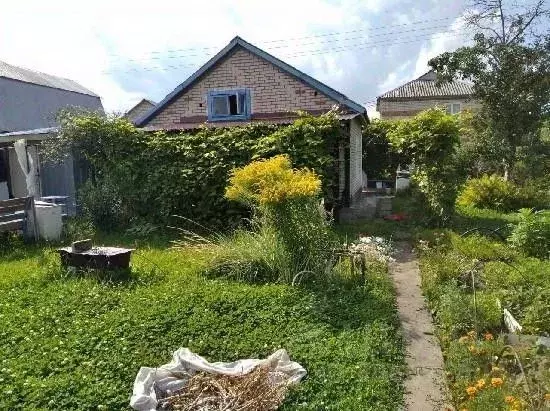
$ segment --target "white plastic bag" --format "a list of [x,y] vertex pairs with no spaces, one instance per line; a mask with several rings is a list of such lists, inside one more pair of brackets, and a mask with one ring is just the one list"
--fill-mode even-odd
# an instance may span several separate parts
[[244,359],[229,363],[211,363],[186,348],[181,348],[174,352],[172,361],[158,368],[141,367],[134,382],[133,393],[130,402],[130,406],[139,411],[155,411],[158,403],[157,392],[165,392],[169,395],[185,386],[189,378],[198,372],[202,371],[215,374],[236,375],[242,375],[251,371],[257,366],[266,364],[272,370],[286,375],[288,384],[296,384],[307,374],[305,369],[300,364],[291,361],[285,349],[278,350],[264,360],[254,359]]

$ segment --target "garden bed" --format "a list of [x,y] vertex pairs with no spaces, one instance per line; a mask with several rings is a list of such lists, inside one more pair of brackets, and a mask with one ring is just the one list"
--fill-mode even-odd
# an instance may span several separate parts
[[[503,321],[503,309],[508,309],[523,327],[522,333],[528,335],[550,335],[550,261],[525,256],[502,240],[491,230],[472,232],[464,236],[460,236],[459,232],[449,230],[425,231],[418,236],[421,259],[422,287],[433,313],[439,338],[444,352],[446,374],[454,402],[459,409],[477,410],[548,409],[550,405],[550,349],[536,343],[537,338],[509,336]],[[492,213],[493,227],[502,226],[506,229],[506,222],[518,218],[511,215],[500,215]]]

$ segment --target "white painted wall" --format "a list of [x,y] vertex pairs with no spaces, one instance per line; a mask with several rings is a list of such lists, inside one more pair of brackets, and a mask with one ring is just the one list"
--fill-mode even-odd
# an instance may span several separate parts
[[350,121],[350,194],[353,198],[358,192],[362,191],[363,181],[362,152],[362,137],[361,124],[359,118],[355,118]]

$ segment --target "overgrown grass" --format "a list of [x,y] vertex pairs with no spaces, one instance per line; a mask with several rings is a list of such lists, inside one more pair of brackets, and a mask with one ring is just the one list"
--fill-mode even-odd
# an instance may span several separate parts
[[170,360],[172,352],[180,347],[187,347],[211,360],[224,361],[250,357],[264,357],[280,347],[287,349],[291,357],[307,369],[308,377],[291,393],[283,409],[381,410],[398,409],[402,405],[403,351],[391,284],[382,266],[375,266],[368,272],[366,284],[361,284],[355,279],[338,280],[295,287],[281,284],[251,284],[223,279],[209,279],[201,274],[210,262],[211,250],[171,250],[165,237],[152,241],[112,235],[102,240],[105,245],[125,244],[139,247],[132,257],[132,273],[126,281],[108,282],[95,279],[60,276],[55,256],[49,248],[20,245],[0,255],[0,409],[127,409],[134,378],[140,366],[157,366]]

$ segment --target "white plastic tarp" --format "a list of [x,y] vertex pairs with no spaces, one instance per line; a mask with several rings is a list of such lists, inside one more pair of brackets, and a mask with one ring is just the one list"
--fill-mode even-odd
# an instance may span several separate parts
[[207,372],[215,374],[236,375],[242,375],[251,371],[258,365],[266,365],[275,372],[285,374],[287,384],[296,384],[306,375],[306,371],[300,364],[291,361],[285,349],[278,350],[264,360],[256,359],[244,359],[229,363],[216,362],[212,363],[186,348],[181,348],[174,352],[172,361],[158,368],[141,367],[134,382],[133,394],[130,401],[130,406],[139,411],[153,411],[157,409],[158,400],[156,392],[163,392],[168,395],[184,387],[190,377],[198,372]]

